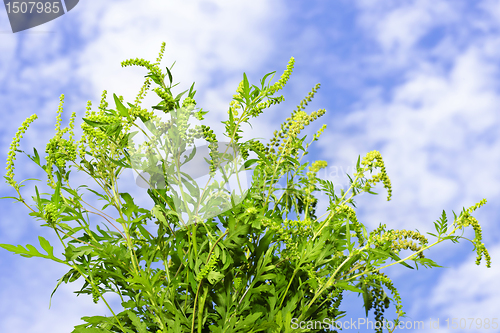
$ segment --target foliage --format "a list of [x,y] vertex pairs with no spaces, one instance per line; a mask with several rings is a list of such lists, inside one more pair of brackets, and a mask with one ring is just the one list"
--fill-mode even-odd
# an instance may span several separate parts
[[[56,121],[56,134],[46,146],[46,162],[42,165],[38,152],[27,156],[46,172],[52,194],[40,193],[36,185],[35,206],[28,205],[20,193],[21,185],[14,180],[14,162],[19,140],[36,115],[29,117],[19,129],[9,152],[6,181],[15,189],[20,197],[10,197],[26,205],[33,216],[55,232],[65,249],[61,257],[54,255],[53,248],[45,238],[39,237],[42,253],[30,244],[25,247],[1,244],[4,249],[28,257],[42,257],[67,265],[70,269],[56,284],[75,282],[82,276],[85,282],[77,294],[91,294],[95,302],[105,302],[113,316],[82,317],[84,324],[76,326],[73,332],[291,332],[291,321],[338,320],[346,315],[339,307],[346,291],[363,294],[366,313],[374,308],[377,320],[383,320],[384,309],[394,302],[398,318],[404,316],[401,299],[390,278],[379,270],[398,263],[410,268],[439,266],[423,254],[427,249],[446,240],[456,242],[462,237],[454,234],[471,225],[475,232],[474,243],[479,263],[483,254],[490,268],[490,257],[481,240],[481,228],[471,213],[484,204],[486,199],[465,210],[449,225],[444,211],[436,226],[435,242],[430,244],[425,236],[416,231],[394,230],[382,225],[369,233],[356,216],[353,197],[363,192],[374,194],[371,190],[380,181],[388,191],[387,201],[391,196],[391,185],[380,153],[374,150],[358,161],[349,189],[337,197],[332,182],[317,178],[317,171],[327,166],[326,161],[301,162],[312,142],[318,140],[326,125],[322,126],[308,144],[300,134],[305,127],[326,113],[324,109],[308,114],[303,110],[319,88],[319,83],[290,115],[267,145],[256,139],[242,141],[241,126],[259,115],[267,108],[284,100],[283,96],[274,97],[275,93],[284,87],[293,69],[293,57],[279,81],[271,85],[266,79],[275,72],[264,75],[260,87],[250,84],[245,73],[229,108],[224,134],[245,160],[241,170],[253,170],[251,185],[240,202],[220,210],[216,216],[202,219],[199,214],[223,203],[213,201],[207,206],[203,189],[178,168],[184,163],[166,163],[157,150],[161,146],[168,150],[175,146],[180,157],[192,140],[206,139],[210,150],[210,177],[220,167],[226,155],[217,152],[219,141],[209,126],[204,125],[188,130],[187,121],[191,116],[201,121],[207,112],[200,109],[196,113],[193,86],[180,104],[185,91],[173,97],[171,68],[167,67],[165,75],[158,67],[164,51],[165,43],[155,64],[142,59],[133,59],[122,62],[122,66],[143,66],[149,72],[134,104],[124,104],[122,97],[113,96],[115,108],[109,108],[104,91],[98,112],[92,111],[90,100],[82,123],[83,137],[75,143],[73,136],[75,112],[71,117],[69,128],[60,129],[63,96]],[[140,163],[151,175],[147,192],[155,204],[152,210],[137,207],[130,193],[118,192],[117,181],[122,172]],[[189,193],[183,202],[191,202],[189,198],[201,198],[196,209],[188,211],[191,223],[186,223],[175,204],[181,197],[169,184],[182,181]],[[158,85],[154,90],[162,101],[152,108],[171,116],[171,122],[162,122],[153,112],[139,107],[152,81]],[[83,185],[75,189],[70,186],[68,165],[92,177],[100,190]],[[143,150],[136,150],[131,143],[141,128],[135,123],[139,118],[155,135]],[[88,191],[107,202],[100,210],[111,207],[115,210],[115,219],[93,207],[82,198],[81,190]],[[313,194],[321,191],[329,195],[328,213],[316,217],[317,197]],[[122,301],[123,311],[115,313],[106,300],[105,293],[117,293]],[[97,225],[91,228],[89,213],[99,216],[105,224],[106,230]],[[325,327],[297,329],[301,331],[327,332]],[[400,251],[410,249],[411,255],[400,259]],[[180,136],[186,143],[176,141]],[[62,138],[68,131],[69,139]],[[222,185],[213,189],[222,191]]]

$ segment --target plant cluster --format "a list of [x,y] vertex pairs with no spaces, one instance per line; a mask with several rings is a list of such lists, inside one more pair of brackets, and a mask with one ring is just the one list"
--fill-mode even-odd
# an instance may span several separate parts
[[[287,82],[295,65],[292,57],[279,81],[273,84],[265,82],[272,73],[265,75],[258,86],[250,85],[245,73],[229,106],[225,135],[233,148],[233,154],[221,153],[218,138],[207,124],[190,129],[189,118],[204,120],[205,110],[195,111],[194,86],[173,97],[171,67],[164,74],[159,66],[165,47],[163,43],[157,62],[152,63],[143,59],[132,59],[122,62],[122,66],[143,66],[149,71],[134,104],[124,104],[123,98],[113,95],[115,108],[109,108],[104,90],[98,111],[93,111],[90,100],[82,125],[83,135],[77,143],[73,139],[74,112],[68,128],[60,129],[63,95],[57,116],[56,134],[46,146],[46,163],[42,164],[37,150],[27,156],[45,171],[52,193],[39,193],[37,186],[33,205],[29,205],[21,195],[21,185],[14,180],[14,162],[20,138],[37,115],[30,116],[20,127],[9,152],[6,180],[20,197],[10,197],[26,205],[34,218],[43,221],[43,226],[53,229],[64,248],[63,257],[54,255],[53,248],[45,238],[39,237],[42,252],[33,246],[0,244],[2,248],[26,257],[43,257],[68,266],[69,271],[58,280],[54,293],[60,284],[84,280],[78,294],[90,294],[96,303],[101,299],[108,307],[112,316],[82,317],[85,323],[75,327],[74,332],[155,332],[291,332],[291,320],[308,321],[339,320],[347,314],[339,309],[345,292],[354,292],[363,295],[366,313],[373,308],[377,320],[383,320],[384,312],[392,302],[396,308],[395,324],[404,313],[400,296],[391,279],[380,271],[391,265],[435,267],[437,263],[423,256],[424,251],[446,240],[455,242],[464,237],[454,234],[470,226],[476,231],[473,243],[478,255],[477,265],[484,254],[488,268],[491,259],[482,241],[480,224],[470,214],[485,203],[486,199],[462,212],[449,227],[445,212],[436,224],[435,242],[431,243],[417,231],[388,229],[384,224],[369,233],[356,216],[354,197],[363,192],[374,194],[371,190],[380,181],[388,191],[388,201],[393,193],[381,154],[371,150],[357,165],[349,189],[337,195],[332,182],[317,178],[317,172],[328,165],[325,161],[301,162],[310,144],[318,139],[327,126],[322,126],[309,143],[300,135],[303,129],[326,113],[324,109],[308,114],[303,110],[319,88],[319,83],[284,122],[268,144],[256,139],[242,141],[242,126],[271,106],[285,101],[283,96],[273,97]],[[252,171],[251,185],[238,202],[234,202],[234,193],[227,193],[218,181],[204,189],[180,168],[195,156],[184,154],[192,142],[202,139],[208,142],[210,151],[210,178],[219,170],[236,175],[238,171]],[[148,171],[151,176],[147,192],[155,207],[150,210],[137,206],[129,193],[119,191],[117,181],[121,173],[129,169]],[[141,108],[140,104],[153,81],[158,87],[153,90],[161,100],[153,109],[171,117],[169,121],[162,121],[154,112]],[[70,187],[68,166],[92,177],[98,187],[93,189],[85,185]],[[144,130],[136,124],[138,120],[146,123],[153,136],[139,149],[134,146],[134,136]],[[316,214],[317,199],[315,194],[321,191],[329,196],[329,207],[321,217]],[[106,301],[106,293],[116,293],[121,298],[123,310],[116,313]],[[83,189],[107,202],[101,209],[94,208],[82,196]],[[187,210],[195,223],[186,223],[180,213],[179,202],[191,207]],[[105,227],[91,225],[89,214],[96,214]],[[169,164],[159,151],[160,147],[175,156]],[[304,328],[296,331],[327,333],[327,329]],[[202,213],[218,209],[217,215],[204,219]],[[232,163],[237,150],[245,163]],[[108,207],[114,208],[114,218],[102,211]],[[185,184],[185,190],[174,191],[174,184]],[[400,258],[401,250],[410,250],[408,257]]]

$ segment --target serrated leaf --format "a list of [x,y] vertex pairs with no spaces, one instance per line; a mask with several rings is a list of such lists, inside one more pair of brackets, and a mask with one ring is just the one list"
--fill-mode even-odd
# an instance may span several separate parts
[[224,278],[224,274],[218,273],[220,272],[212,271],[210,273],[209,271],[207,278],[209,282],[213,285],[220,281],[220,280]]
[[140,320],[136,315],[136,314],[129,310],[128,312],[127,310],[127,314],[134,325],[137,328],[138,332],[139,333],[148,333],[146,324],[145,323],[140,321]]
[[424,267],[428,266],[429,267],[444,267],[439,265],[432,260],[427,258],[418,258],[420,259],[415,259],[416,264],[417,262],[424,266]]
[[153,215],[166,226],[168,226],[168,223],[166,219],[166,216],[171,215],[176,215],[177,217],[177,213],[173,211],[164,212],[164,211],[159,205],[155,205],[152,210]]
[[33,148],[34,152],[34,155],[33,160],[36,164],[40,166],[40,157],[36,149],[37,148]]
[[39,241],[42,248],[46,251],[48,255],[52,257],[53,255],[53,248],[47,240],[41,236],[38,236]]
[[94,250],[95,249],[91,246],[87,246],[87,245],[76,247],[70,244],[65,250],[64,255],[65,255],[67,260],[70,261],[75,259],[80,256],[87,255],[93,252]]
[[47,255],[39,252],[33,245],[27,244],[25,249],[23,246],[19,245],[16,246],[8,244],[0,244],[0,248],[1,247],[9,251],[27,258],[36,257],[40,257],[53,260],[62,263],[66,264],[66,262],[58,258],[53,255],[53,250],[49,243],[43,237],[39,236],[39,239],[41,243],[43,242],[42,248],[49,250]]

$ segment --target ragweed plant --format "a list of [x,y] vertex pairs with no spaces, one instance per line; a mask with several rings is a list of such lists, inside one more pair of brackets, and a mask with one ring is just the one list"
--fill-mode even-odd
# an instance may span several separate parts
[[[164,43],[155,64],[140,58],[122,62],[122,66],[142,66],[149,72],[134,104],[124,102],[121,96],[113,95],[114,108],[109,107],[105,90],[97,111],[93,111],[90,100],[81,127],[84,135],[75,143],[73,135],[75,113],[71,117],[69,127],[61,129],[62,96],[56,119],[56,133],[46,146],[44,165],[35,147],[33,155],[25,154],[46,172],[51,194],[40,193],[35,185],[34,205],[29,205],[21,194],[21,186],[14,180],[14,164],[21,136],[37,116],[33,115],[24,121],[12,143],[7,162],[6,182],[16,190],[18,197],[8,197],[23,203],[44,226],[53,229],[64,248],[62,255],[55,255],[51,243],[39,236],[42,253],[34,246],[0,244],[6,250],[28,257],[42,257],[66,265],[69,271],[58,280],[54,293],[61,283],[84,282],[77,294],[86,294],[108,306],[112,316],[82,317],[85,323],[75,327],[74,332],[287,332],[326,332],[333,322],[346,315],[340,308],[345,291],[363,294],[366,313],[373,308],[377,320],[384,321],[384,312],[393,302],[397,315],[394,324],[404,315],[401,298],[390,278],[380,270],[398,263],[410,268],[439,266],[423,254],[426,250],[444,241],[457,242],[465,237],[455,234],[471,226],[475,233],[474,243],[478,265],[484,255],[490,268],[490,257],[482,241],[481,226],[471,214],[487,200],[462,211],[449,225],[445,212],[437,223],[433,243],[417,231],[389,229],[385,224],[369,232],[356,215],[354,197],[363,192],[377,194],[370,190],[381,182],[388,192],[387,200],[391,199],[392,189],[381,154],[377,151],[370,151],[357,165],[348,190],[336,195],[332,182],[317,178],[317,172],[328,165],[325,161],[301,162],[310,144],[319,139],[327,125],[322,126],[308,143],[301,131],[326,113],[323,109],[308,114],[304,110],[319,88],[319,83],[287,118],[267,144],[258,139],[242,140],[242,126],[271,106],[283,102],[283,96],[274,96],[287,82],[295,65],[293,57],[278,82],[271,84],[265,80],[275,72],[265,75],[258,86],[250,85],[245,73],[229,105],[228,120],[224,121],[226,141],[223,145],[207,124],[191,127],[190,119],[204,120],[205,111],[196,109],[194,86],[174,97],[171,68],[164,73],[159,67],[164,50]],[[129,193],[119,191],[117,182],[123,170],[135,170],[147,185],[147,193],[155,206],[150,210],[138,207]],[[200,185],[183,167],[197,155],[196,139],[207,143],[208,155],[198,161],[212,181]],[[70,172],[67,167],[86,173],[96,182],[94,190],[84,184],[75,189],[69,184]],[[153,90],[161,100],[151,111],[141,107],[141,102],[153,81],[157,86]],[[238,171],[252,172],[250,188],[236,193],[243,186],[239,177],[234,178],[236,186],[229,188],[225,186]],[[318,217],[316,192],[325,192],[329,198],[328,212]],[[100,211],[82,198],[82,189],[107,201]],[[106,300],[107,293],[117,293],[123,309],[115,312]],[[91,227],[89,214],[95,214],[107,228]],[[134,141],[141,132],[148,139],[140,146]],[[322,322],[321,328],[298,324],[304,322]],[[114,214],[102,212],[107,207],[113,208]],[[409,250],[410,254],[401,259],[402,250]],[[242,158],[244,163],[236,163],[235,158]],[[223,178],[215,179],[219,171]],[[138,125],[140,121],[148,131]]]

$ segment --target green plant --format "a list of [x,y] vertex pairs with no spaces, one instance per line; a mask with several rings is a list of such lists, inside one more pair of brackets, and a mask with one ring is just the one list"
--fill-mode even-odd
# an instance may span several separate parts
[[[486,199],[455,216],[450,226],[444,211],[436,226],[435,242],[430,244],[425,236],[416,231],[394,230],[382,225],[369,233],[356,218],[354,196],[364,192],[374,194],[371,188],[381,181],[391,197],[391,185],[380,153],[374,150],[358,161],[349,189],[336,196],[332,182],[317,178],[318,171],[327,165],[325,161],[301,162],[312,142],[318,140],[326,125],[322,126],[308,144],[300,134],[305,127],[325,113],[324,109],[308,114],[303,110],[319,88],[317,84],[266,145],[256,139],[241,141],[241,125],[260,115],[265,109],[285,99],[272,96],[284,87],[293,69],[293,57],[279,81],[271,85],[265,80],[275,72],[264,75],[260,87],[250,85],[245,74],[228,108],[229,119],[224,121],[228,143],[224,152],[218,152],[219,142],[210,127],[205,125],[189,128],[189,118],[204,120],[205,110],[195,111],[194,84],[181,104],[185,91],[174,97],[171,70],[167,66],[165,75],[158,67],[164,51],[165,43],[155,64],[140,58],[124,61],[121,66],[144,66],[149,72],[134,104],[123,105],[123,97],[114,95],[115,109],[108,108],[104,91],[98,112],[92,111],[90,100],[82,126],[83,136],[78,142],[73,139],[75,112],[71,117],[69,128],[60,129],[63,95],[56,122],[56,134],[46,146],[46,163],[42,165],[38,151],[26,155],[46,172],[48,185],[54,192],[40,194],[37,187],[33,206],[28,205],[19,190],[24,186],[14,180],[14,162],[20,138],[37,115],[30,116],[20,128],[12,143],[8,158],[6,180],[20,197],[9,197],[21,202],[31,210],[30,215],[44,222],[42,226],[53,229],[65,249],[62,257],[55,256],[48,241],[39,236],[41,248],[47,253],[39,252],[32,244],[25,247],[0,244],[5,249],[26,257],[42,257],[67,265],[70,269],[56,284],[73,282],[83,276],[84,282],[78,294],[91,294],[95,302],[105,302],[113,316],[82,317],[86,324],[76,326],[73,332],[291,332],[295,322],[337,320],[346,315],[339,309],[345,290],[363,294],[366,313],[374,308],[377,320],[383,320],[384,309],[394,302],[398,318],[404,316],[401,299],[390,278],[379,270],[392,265],[435,267],[437,263],[423,256],[424,251],[446,240],[455,242],[464,237],[454,234],[471,225],[475,232],[474,245],[477,252],[477,265],[484,254],[489,268],[491,259],[481,240],[481,229],[472,212],[486,203]],[[238,192],[225,189],[223,182],[214,181],[203,188],[180,168],[195,156],[196,148],[187,155],[188,146],[200,138],[210,144],[209,174],[212,178],[221,170],[224,181],[242,171],[253,170],[251,186]],[[116,180],[125,169],[143,170],[149,173],[147,193],[156,206],[151,210],[138,207],[129,193],[119,192]],[[154,108],[171,117],[166,123],[151,111],[139,107],[152,81],[158,85],[154,90],[161,100]],[[82,185],[75,189],[70,186],[68,165],[93,177],[101,192]],[[313,192],[325,192],[330,199],[327,214],[316,216],[317,199]],[[83,188],[107,202],[100,210],[91,206],[78,191]],[[106,301],[105,293],[118,293],[124,310],[116,314]],[[145,145],[136,149],[133,136],[147,132],[136,123],[142,121],[151,133]],[[97,225],[91,228],[89,212],[105,220],[106,230]],[[296,331],[327,332],[326,327],[316,328],[307,327]],[[103,212],[106,207],[114,208],[117,217],[113,218]],[[406,258],[399,258],[402,250],[412,251]],[[173,156],[170,160],[160,153],[160,148]],[[155,229],[154,234],[144,227],[148,224]],[[285,181],[283,188],[277,183],[281,180]]]

